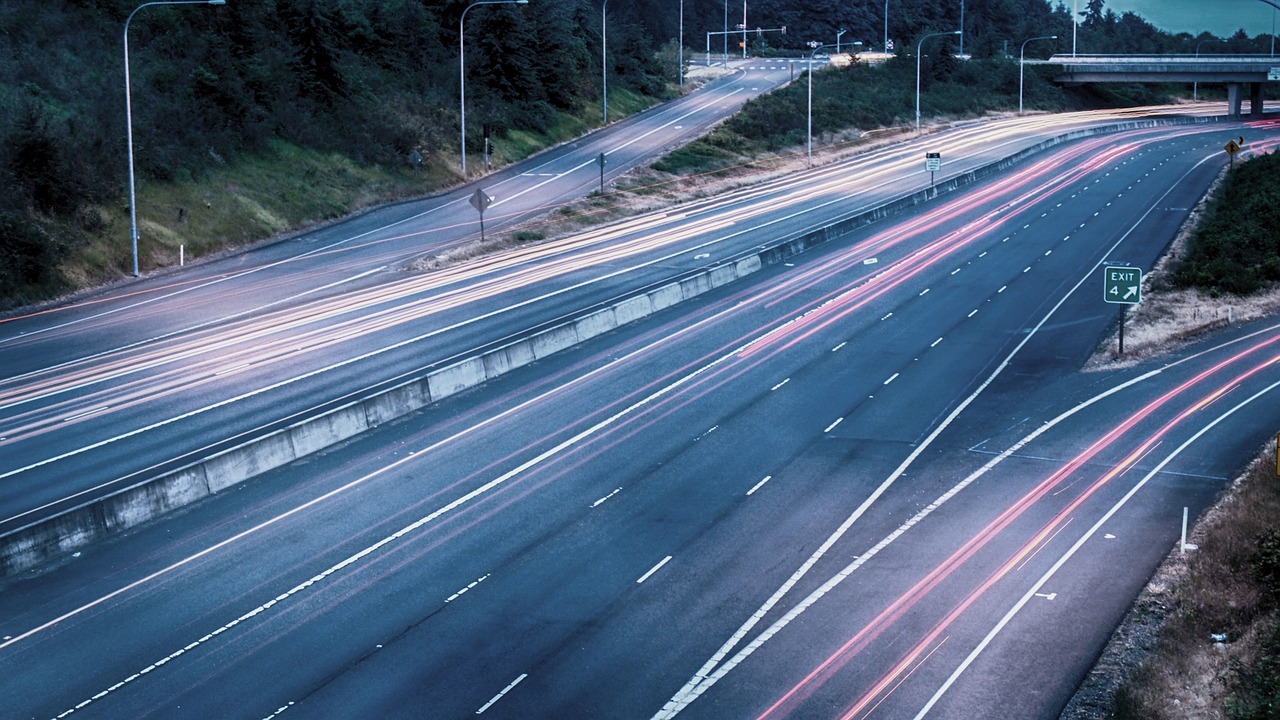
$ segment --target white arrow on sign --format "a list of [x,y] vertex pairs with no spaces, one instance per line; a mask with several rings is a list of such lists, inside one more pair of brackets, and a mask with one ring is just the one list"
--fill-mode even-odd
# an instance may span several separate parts
[[1123,299],[1128,299],[1133,297],[1137,294],[1138,290],[1138,286],[1132,286],[1128,288],[1128,292],[1124,295]]

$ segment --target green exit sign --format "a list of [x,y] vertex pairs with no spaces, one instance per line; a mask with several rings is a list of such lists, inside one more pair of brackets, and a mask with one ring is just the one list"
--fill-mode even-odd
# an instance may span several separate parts
[[1104,300],[1109,303],[1126,304],[1138,304],[1141,299],[1141,292],[1142,270],[1138,268],[1126,267],[1104,267]]

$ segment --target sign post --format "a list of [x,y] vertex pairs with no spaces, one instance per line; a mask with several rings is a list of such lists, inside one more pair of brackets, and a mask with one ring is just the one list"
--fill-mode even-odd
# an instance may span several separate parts
[[602,197],[605,193],[604,180],[604,173],[607,160],[605,153],[601,152],[598,156],[597,161],[599,166],[600,178],[600,188],[599,192]]
[[469,200],[470,204],[479,212],[480,218],[481,241],[483,245],[485,237],[484,228],[484,212],[493,203],[493,198],[489,196],[481,189],[477,188]]
[[935,183],[936,172],[940,170],[942,162],[940,153],[934,152],[928,152],[926,155],[926,169],[931,174],[930,183],[931,189]]
[[[1104,301],[1108,303],[1126,305],[1137,305],[1141,299],[1141,290],[1142,272],[1141,268],[1125,267],[1104,267]],[[1121,308],[1118,345],[1118,355],[1123,355],[1124,343],[1125,308]]]
[[1231,160],[1230,163],[1233,168],[1234,164],[1234,158],[1239,153],[1242,148],[1243,141],[1243,137],[1241,137],[1238,142],[1235,140],[1230,140],[1224,147],[1225,151],[1229,154]]

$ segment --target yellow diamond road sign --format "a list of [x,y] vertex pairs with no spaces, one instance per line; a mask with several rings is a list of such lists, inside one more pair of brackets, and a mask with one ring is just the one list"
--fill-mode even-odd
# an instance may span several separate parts
[[1230,140],[1224,147],[1227,153],[1233,157],[1241,150],[1241,146],[1234,140]]
[[1124,267],[1104,267],[1104,300],[1109,303],[1126,304],[1139,304],[1141,297],[1141,288],[1142,272],[1140,268]]

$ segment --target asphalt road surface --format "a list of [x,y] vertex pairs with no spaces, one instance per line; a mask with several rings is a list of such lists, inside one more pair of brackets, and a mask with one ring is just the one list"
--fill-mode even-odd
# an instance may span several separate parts
[[[148,279],[115,294],[0,323],[0,506],[0,533],[20,527],[307,417],[484,348],[787,237],[920,190],[930,183],[919,159],[925,148],[945,154],[942,182],[1069,131],[1129,121],[1152,111],[1049,116],[974,124],[767,184],[488,260],[429,273],[404,271],[407,260],[471,237],[477,217],[465,189],[445,197],[389,208],[301,237],[174,275]],[[579,197],[591,184],[590,160],[602,152],[621,158],[614,168],[633,165],[689,130],[684,123],[710,124],[750,95],[790,76],[785,63],[772,69],[748,69],[741,77],[549,154],[486,185],[497,197],[490,222],[514,222],[567,197]]]
[[[1280,325],[1234,327],[1168,359],[1088,373],[1078,371],[1118,315],[1102,298],[1102,269],[1109,264],[1148,268],[1226,161],[1221,145],[1242,133],[1257,150],[1280,141],[1280,126],[1225,124],[1133,130],[1063,145],[1004,173],[569,350],[81,552],[56,568],[8,584],[0,596],[0,696],[12,717],[627,718],[1055,718],[1136,593],[1176,539],[1183,506],[1197,513],[1280,423]],[[769,239],[801,231],[920,176],[893,179],[893,159],[917,166],[917,146],[623,226],[567,249],[567,270],[555,251],[498,271],[553,278],[471,301],[460,318],[564,287],[550,315],[623,292],[626,284],[581,295],[586,267],[626,268],[640,283],[728,257]],[[956,131],[982,156],[1000,136],[988,128]]]

